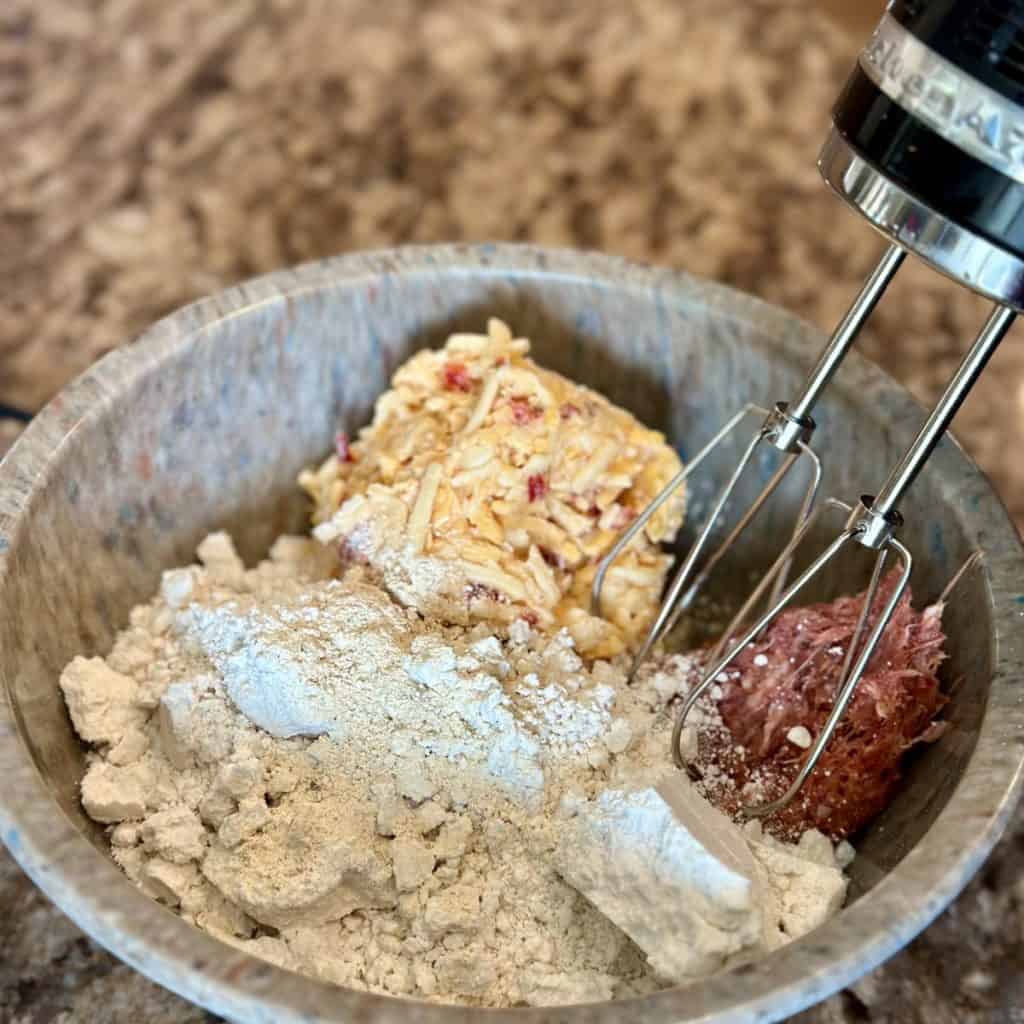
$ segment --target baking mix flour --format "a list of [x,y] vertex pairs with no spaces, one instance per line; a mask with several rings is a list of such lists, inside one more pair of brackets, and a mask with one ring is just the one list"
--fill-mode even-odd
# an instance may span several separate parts
[[[729,963],[758,955],[816,926],[841,905],[846,885],[832,844],[814,832],[787,847],[751,828],[744,840],[756,868],[745,872],[696,838],[658,796],[657,783],[670,769],[668,705],[682,677],[669,661],[628,686],[619,661],[581,660],[568,629],[541,633],[520,619],[496,631],[486,623],[442,626],[394,602],[363,566],[337,577],[336,555],[309,538],[282,537],[259,566],[246,571],[226,535],[214,533],[199,546],[199,565],[165,572],[158,597],[137,609],[107,658],[75,658],[60,680],[75,727],[92,748],[81,794],[87,814],[109,827],[112,855],[136,885],[209,933],[280,965],[337,984],[408,996],[484,1006],[547,1005],[622,997],[701,977]],[[718,828],[734,844],[739,830],[723,818]],[[717,727],[706,710],[689,729]]]

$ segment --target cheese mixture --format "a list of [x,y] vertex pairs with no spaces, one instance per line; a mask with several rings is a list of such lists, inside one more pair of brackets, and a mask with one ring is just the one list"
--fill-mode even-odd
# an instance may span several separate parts
[[514,338],[506,325],[492,319],[487,335],[454,335],[441,351],[421,350],[396,372],[391,389],[378,400],[373,421],[352,444],[340,435],[337,454],[299,480],[314,500],[315,536],[323,542],[341,541],[348,557],[366,560],[395,599],[423,614],[446,622],[508,624],[522,617],[546,630],[567,627],[582,656],[609,657],[639,642],[651,621],[670,560],[658,545],[673,538],[683,519],[683,488],[655,514],[607,575],[603,591],[607,620],[589,615],[590,590],[597,564],[621,532],[683,467],[666,440],[596,393],[536,365],[527,355],[529,342]]

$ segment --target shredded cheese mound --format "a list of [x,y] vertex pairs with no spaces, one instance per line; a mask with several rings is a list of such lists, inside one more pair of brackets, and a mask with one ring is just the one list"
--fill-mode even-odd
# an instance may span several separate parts
[[418,611],[459,625],[483,621],[503,626],[522,618],[543,631],[568,628],[580,652],[589,657],[608,657],[635,646],[649,626],[670,561],[659,545],[675,537],[685,510],[683,487],[652,517],[608,572],[602,602],[606,620],[590,615],[590,588],[599,562],[620,534],[681,468],[680,459],[664,438],[598,394],[532,362],[529,341],[514,337],[506,324],[492,318],[486,334],[455,334],[441,350],[422,350],[404,364],[377,403],[373,420],[353,442],[339,434],[337,451],[318,468],[303,472],[299,482],[314,501],[315,534],[322,543],[336,543],[345,558],[368,563],[395,598]]

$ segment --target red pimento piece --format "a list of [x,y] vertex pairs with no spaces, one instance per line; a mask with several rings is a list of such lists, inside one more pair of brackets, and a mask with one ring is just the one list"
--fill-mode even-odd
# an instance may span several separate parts
[[339,560],[342,565],[359,564],[368,564],[368,558],[364,550],[359,547],[357,543],[350,538],[342,538],[338,544],[338,548]]
[[528,498],[531,503],[541,498],[546,494],[548,487],[545,477],[540,473],[529,476],[527,483]]
[[575,415],[579,415],[581,411],[579,407],[573,403],[567,402],[561,405],[559,411],[561,419],[565,420]]
[[525,609],[519,617],[531,627],[536,627],[539,622],[539,617],[532,609]]
[[563,566],[561,558],[549,549],[541,545],[538,550],[545,563],[551,567],[561,569]]
[[529,423],[538,418],[542,415],[542,410],[532,405],[527,398],[518,396],[510,399],[508,404],[510,409],[513,421],[518,425],[524,425]]
[[338,432],[335,436],[335,448],[337,456],[342,462],[347,463],[355,462],[355,457],[351,449],[350,441],[346,432]]
[[447,362],[442,369],[442,377],[443,385],[446,390],[458,390],[464,392],[472,391],[473,381],[465,364],[458,362]]

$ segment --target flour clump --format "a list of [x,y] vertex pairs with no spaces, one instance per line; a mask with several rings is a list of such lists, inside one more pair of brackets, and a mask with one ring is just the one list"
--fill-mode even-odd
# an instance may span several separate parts
[[[111,827],[112,856],[139,887],[206,931],[270,961],[345,986],[479,1006],[550,1005],[624,997],[695,978],[815,927],[840,905],[846,882],[834,863],[811,864],[799,851],[759,834],[749,843],[764,871],[757,886],[722,867],[691,836],[682,847],[678,825],[649,790],[667,771],[663,679],[648,671],[630,688],[618,663],[583,661],[568,632],[439,625],[401,607],[357,569],[335,579],[311,540],[284,537],[257,568],[239,571],[218,537],[214,564],[169,572],[155,601],[138,609],[107,661],[75,659],[61,679],[75,721],[94,742],[81,793],[88,814]],[[666,955],[660,937],[679,927],[682,894],[700,899],[684,959]],[[637,862],[652,839],[660,841],[674,869],[651,891]],[[595,864],[629,875],[633,878],[609,899]],[[142,740],[126,764],[113,759],[131,733]],[[802,880],[813,867],[829,884],[811,891]],[[641,912],[658,892],[662,919]],[[145,639],[148,661],[125,656]]]

